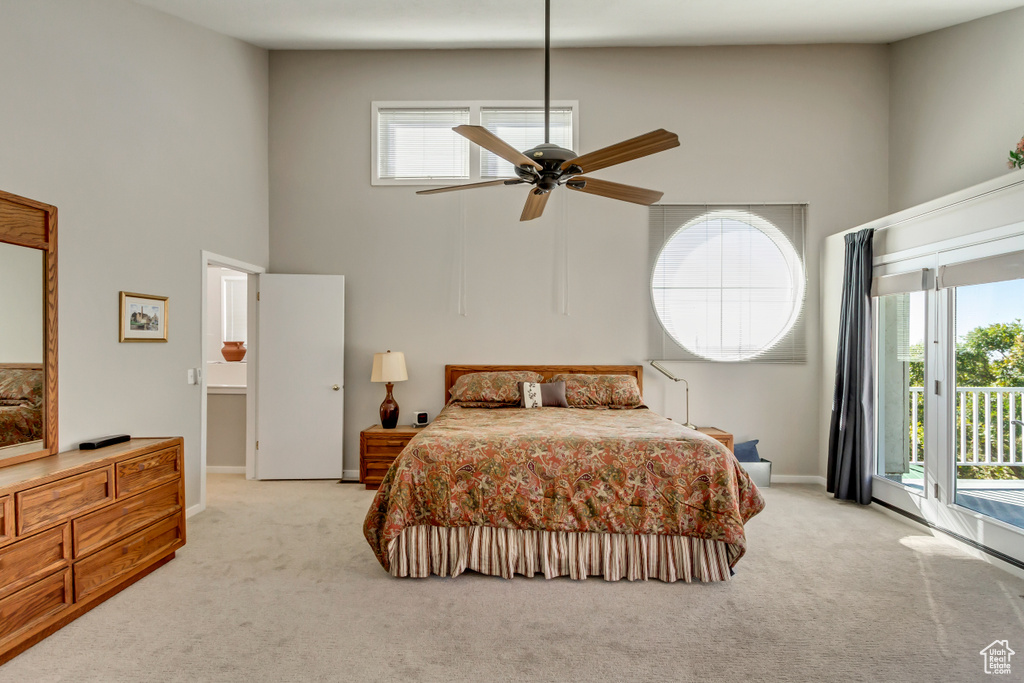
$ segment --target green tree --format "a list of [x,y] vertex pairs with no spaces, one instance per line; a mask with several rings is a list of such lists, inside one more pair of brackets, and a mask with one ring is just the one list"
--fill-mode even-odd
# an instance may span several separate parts
[[[1024,387],[1024,325],[1018,319],[1010,323],[997,323],[972,329],[957,346],[956,354],[957,386],[992,387]],[[1024,479],[1024,467],[972,465],[959,467],[958,477],[970,479]],[[1003,451],[1009,448],[1010,430],[1009,415],[1003,414]],[[973,407],[965,404],[963,410],[970,411],[966,416],[968,439],[973,432]],[[989,423],[995,427],[999,419],[996,402],[992,401],[989,407]],[[979,400],[979,422],[984,422],[984,402]],[[1018,439],[1018,451],[1021,444]],[[985,429],[979,425],[980,431]]]
[[[957,387],[1024,387],[1024,324],[1018,319],[1010,323],[996,323],[969,331],[956,346],[956,363]],[[1024,466],[972,466],[959,467],[958,477],[971,479],[1024,479]],[[910,387],[924,387],[924,363],[912,360],[909,364]],[[967,440],[973,433],[973,406],[967,401],[964,406]],[[1004,410],[1003,449],[1009,448],[1009,417]],[[994,426],[999,422],[996,404],[993,400],[989,407],[989,423]],[[919,423],[911,427],[918,430],[919,438],[923,438],[923,406],[919,406]],[[912,357],[922,357],[923,345],[914,345]],[[979,402],[979,422],[984,422],[984,400]],[[1018,435],[1018,453],[1023,443]],[[983,436],[984,427],[980,425],[979,436]],[[955,417],[958,426],[960,418],[959,413]],[[973,449],[973,443],[968,443],[968,449]]]
[[[1024,347],[1024,326],[1019,319],[1011,323],[995,323],[988,326],[975,328],[968,332],[963,341],[957,344],[956,358],[958,386],[975,386],[979,387],[1002,386],[1007,387],[1024,386],[1020,381],[1024,372],[1024,365],[1015,364],[1015,348]],[[1021,350],[1018,350],[1016,355],[1020,356]]]

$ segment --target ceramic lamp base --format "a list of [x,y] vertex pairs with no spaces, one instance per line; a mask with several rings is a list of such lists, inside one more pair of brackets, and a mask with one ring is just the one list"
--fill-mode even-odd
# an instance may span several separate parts
[[393,429],[397,427],[399,416],[399,407],[392,394],[393,383],[386,383],[387,395],[380,407],[380,414],[381,424],[384,429]]

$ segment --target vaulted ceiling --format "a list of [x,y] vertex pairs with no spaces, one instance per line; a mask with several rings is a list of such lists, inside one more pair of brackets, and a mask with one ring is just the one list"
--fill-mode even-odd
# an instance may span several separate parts
[[[552,0],[552,45],[558,47],[835,43],[887,43],[1024,5],[1022,0]],[[180,18],[268,49],[377,49],[538,47],[543,41],[543,0],[260,0],[134,0]]]

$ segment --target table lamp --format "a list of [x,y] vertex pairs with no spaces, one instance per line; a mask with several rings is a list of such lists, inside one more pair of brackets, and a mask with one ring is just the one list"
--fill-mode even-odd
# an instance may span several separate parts
[[389,350],[385,353],[378,353],[374,354],[371,382],[386,382],[386,396],[380,407],[380,414],[381,424],[384,429],[393,429],[397,426],[399,415],[399,407],[392,394],[393,382],[404,381],[408,379],[404,356],[403,352],[393,352]]

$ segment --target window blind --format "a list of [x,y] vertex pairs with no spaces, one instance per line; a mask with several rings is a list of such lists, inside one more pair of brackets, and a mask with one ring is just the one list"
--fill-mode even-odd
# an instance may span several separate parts
[[[524,107],[514,108],[482,107],[480,111],[480,124],[521,152],[544,143],[544,107]],[[572,107],[551,107],[549,143],[569,149],[573,146]],[[481,147],[481,177],[487,178],[502,177],[516,177],[513,165]]]
[[873,277],[871,295],[877,297],[900,293],[910,293],[930,289],[932,285],[932,270],[926,268],[900,273]]
[[247,341],[247,277],[223,277],[222,282],[222,341]]
[[1024,277],[1024,251],[1016,251],[939,267],[939,286],[944,288],[982,284],[1018,279]]
[[451,129],[470,122],[470,111],[468,107],[452,108],[384,108],[378,109],[378,143],[377,147],[378,177],[389,179],[418,178],[469,179],[469,141]]
[[804,260],[805,205],[656,205],[649,209],[649,234],[652,302],[648,334],[650,357],[664,360],[783,363],[804,363],[807,355],[803,312],[806,280]]

